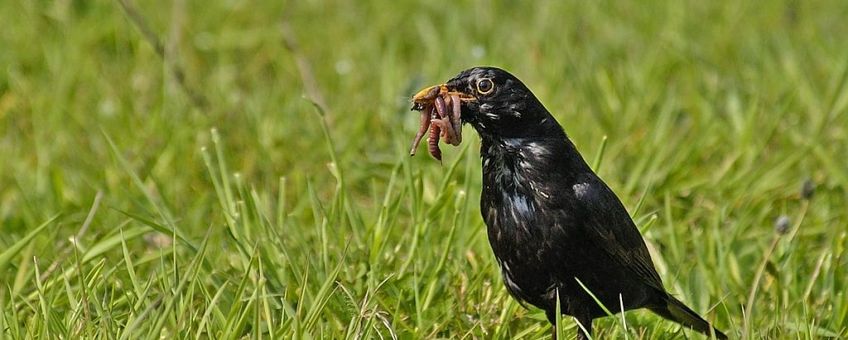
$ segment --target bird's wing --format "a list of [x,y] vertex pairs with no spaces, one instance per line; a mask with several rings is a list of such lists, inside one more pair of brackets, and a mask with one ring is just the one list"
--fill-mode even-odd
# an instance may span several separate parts
[[585,236],[612,257],[617,263],[632,271],[652,286],[660,290],[664,290],[661,280],[654,267],[645,243],[642,237],[622,203],[610,188],[595,175],[591,174],[586,176],[572,187],[577,203],[577,208],[581,212],[579,218],[583,222],[578,224]]

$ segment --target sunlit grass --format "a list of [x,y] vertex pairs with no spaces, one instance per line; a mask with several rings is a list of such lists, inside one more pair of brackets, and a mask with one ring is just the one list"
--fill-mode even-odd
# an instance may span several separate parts
[[[166,64],[115,0],[78,2],[0,1],[0,184],[0,338],[547,338],[551,332],[543,311],[523,308],[504,291],[479,213],[480,169],[477,140],[468,126],[464,145],[444,148],[444,163],[406,153],[418,120],[409,110],[408,96],[423,85],[442,81],[473,65],[498,65],[518,74],[556,116],[588,160],[621,197],[644,234],[667,289],[734,338],[839,338],[848,336],[848,262],[846,258],[848,163],[848,8],[843,2],[770,1],[753,4],[726,2],[475,2],[428,3],[301,1],[280,4],[231,1],[142,1],[134,4],[164,45]],[[595,321],[595,338],[663,339],[693,333],[644,311]],[[185,73],[185,85],[208,102],[199,106],[174,79],[175,68]],[[298,46],[286,46],[280,20],[286,20]],[[569,318],[561,319],[563,335],[573,337],[578,326]],[[791,222],[782,234],[774,230],[780,215]],[[805,181],[816,184],[812,198],[801,194]]]

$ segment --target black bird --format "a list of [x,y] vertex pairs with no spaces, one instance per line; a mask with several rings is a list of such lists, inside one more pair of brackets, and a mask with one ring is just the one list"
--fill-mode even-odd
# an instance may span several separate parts
[[[549,321],[555,326],[557,292],[561,303],[561,312],[575,318],[586,331],[578,330],[578,340],[591,336],[592,320],[607,315],[587,292],[586,288],[612,313],[644,307],[665,318],[719,339],[728,337],[665,290],[641,235],[619,198],[589,167],[557,121],[521,81],[506,71],[491,67],[478,67],[464,71],[440,87],[442,93],[458,94],[461,99],[461,121],[473,126],[480,136],[483,184],[480,206],[482,216],[487,226],[489,242],[500,267],[507,290],[520,302],[532,304],[544,310]],[[416,98],[427,93],[426,88]]]

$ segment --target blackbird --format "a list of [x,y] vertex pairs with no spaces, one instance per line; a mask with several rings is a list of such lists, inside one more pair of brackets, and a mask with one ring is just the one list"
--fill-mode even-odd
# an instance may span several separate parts
[[[505,286],[511,295],[523,304],[528,303],[544,310],[554,329],[558,297],[562,313],[573,316],[584,329],[578,329],[577,339],[587,339],[591,334],[593,319],[607,315],[598,302],[614,313],[645,307],[662,317],[719,339],[728,337],[665,290],[642,237],[624,206],[616,195],[589,167],[554,117],[519,79],[502,69],[491,67],[477,67],[466,70],[439,87],[442,92],[461,97],[461,122],[473,126],[480,136],[483,185],[480,204],[481,214],[487,226],[489,242],[499,265]],[[427,93],[426,88],[417,97]]]

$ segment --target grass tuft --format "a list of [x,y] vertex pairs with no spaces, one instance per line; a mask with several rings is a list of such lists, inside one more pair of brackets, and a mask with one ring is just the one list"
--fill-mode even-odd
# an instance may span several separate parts
[[[848,338],[848,230],[848,174],[848,39],[848,4],[839,1],[703,2],[539,2],[530,7],[512,2],[459,1],[447,6],[382,1],[330,1],[277,3],[97,0],[85,2],[0,1],[0,66],[0,338],[548,338],[551,330],[542,311],[520,307],[503,287],[479,212],[480,176],[479,143],[468,126],[463,147],[445,149],[443,166],[422,154],[409,158],[406,147],[418,126],[407,100],[414,89],[444,80],[473,65],[499,65],[518,75],[554,114],[590,163],[620,196],[641,229],[667,289],[734,338]],[[595,338],[653,339],[681,336],[681,329],[645,311],[595,320]],[[565,316],[557,330],[568,339],[579,326]],[[789,222],[773,227],[779,216],[789,216]]]

